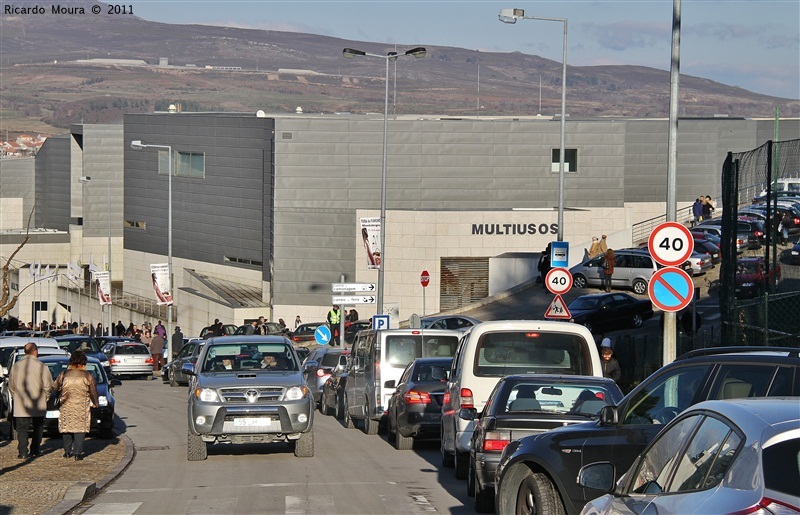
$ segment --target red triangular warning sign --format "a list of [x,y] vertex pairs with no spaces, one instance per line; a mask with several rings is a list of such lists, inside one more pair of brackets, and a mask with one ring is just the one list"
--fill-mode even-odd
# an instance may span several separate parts
[[552,302],[545,313],[545,318],[562,319],[570,319],[571,315],[561,295],[556,294]]

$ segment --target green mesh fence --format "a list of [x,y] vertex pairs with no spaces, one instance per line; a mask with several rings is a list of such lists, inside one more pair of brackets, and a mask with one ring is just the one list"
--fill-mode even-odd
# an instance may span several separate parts
[[[792,210],[786,208],[794,203],[795,209],[800,203],[800,197],[785,193],[787,182],[780,179],[800,178],[800,140],[768,143],[751,151],[739,153],[729,153],[722,170],[722,258],[719,286],[720,309],[722,317],[720,345],[751,345],[800,346],[800,263],[792,254],[800,236],[800,225],[790,218]],[[760,243],[737,252],[737,239],[742,237],[744,220],[750,228],[757,227],[753,222],[760,222],[763,233],[759,237]]]

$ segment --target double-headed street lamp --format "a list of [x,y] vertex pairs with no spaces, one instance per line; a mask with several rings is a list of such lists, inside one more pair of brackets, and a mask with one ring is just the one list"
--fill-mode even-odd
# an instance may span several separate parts
[[[174,299],[173,284],[172,251],[172,237],[173,233],[172,224],[172,177],[173,173],[172,160],[172,147],[168,145],[145,144],[140,140],[133,140],[130,147],[135,150],[140,150],[150,148],[164,150],[168,150],[168,266],[169,286],[168,290]],[[168,342],[171,342],[172,334],[172,324],[173,316],[172,311],[173,305],[171,301],[167,306],[167,334]],[[165,361],[170,362],[172,353],[180,349],[172,349],[171,345]]]
[[563,242],[564,177],[565,153],[566,81],[567,45],[567,37],[568,23],[566,18],[551,18],[543,17],[525,16],[523,9],[502,9],[499,14],[499,20],[505,23],[515,24],[518,19],[525,19],[549,21],[555,21],[563,23],[563,41],[561,107],[560,126],[560,145],[559,168],[558,214],[558,240]]
[[[87,184],[91,182],[105,182],[107,187],[107,207],[108,229],[108,253],[107,270],[109,274],[109,288],[112,289],[111,284],[112,260],[112,240],[111,225],[110,192],[110,180],[97,179],[93,179],[89,176],[79,176],[79,182],[83,184]],[[110,337],[113,333],[113,328],[112,309],[110,304],[108,307],[108,321],[107,330]],[[110,290],[108,294],[112,294]]]
[[383,314],[384,310],[383,300],[384,296],[384,275],[386,259],[386,250],[385,243],[386,227],[385,223],[386,209],[387,150],[388,120],[389,80],[389,62],[395,62],[399,57],[410,56],[421,58],[426,55],[426,49],[422,47],[415,47],[401,54],[394,52],[389,52],[385,55],[370,53],[350,48],[343,49],[343,57],[351,59],[357,56],[381,58],[385,60],[385,95],[383,141],[381,183],[380,228],[381,232],[380,241],[380,264],[378,270],[377,301],[378,305],[377,314]]

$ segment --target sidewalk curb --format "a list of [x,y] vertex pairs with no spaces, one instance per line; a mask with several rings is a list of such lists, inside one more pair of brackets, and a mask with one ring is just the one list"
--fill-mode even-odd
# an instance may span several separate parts
[[97,482],[78,482],[69,488],[65,494],[63,500],[47,511],[42,515],[64,515],[68,513],[81,503],[89,499],[95,495],[116,478],[128,467],[135,455],[135,448],[130,438],[123,434],[117,436],[125,443],[125,455],[118,465],[105,477]]

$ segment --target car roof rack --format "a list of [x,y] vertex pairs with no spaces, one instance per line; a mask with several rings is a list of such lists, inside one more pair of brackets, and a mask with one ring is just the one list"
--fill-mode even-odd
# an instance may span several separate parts
[[727,347],[712,347],[692,350],[676,358],[676,361],[701,356],[740,353],[749,352],[784,352],[788,353],[788,357],[800,357],[800,348],[794,347],[758,346],[729,346]]

